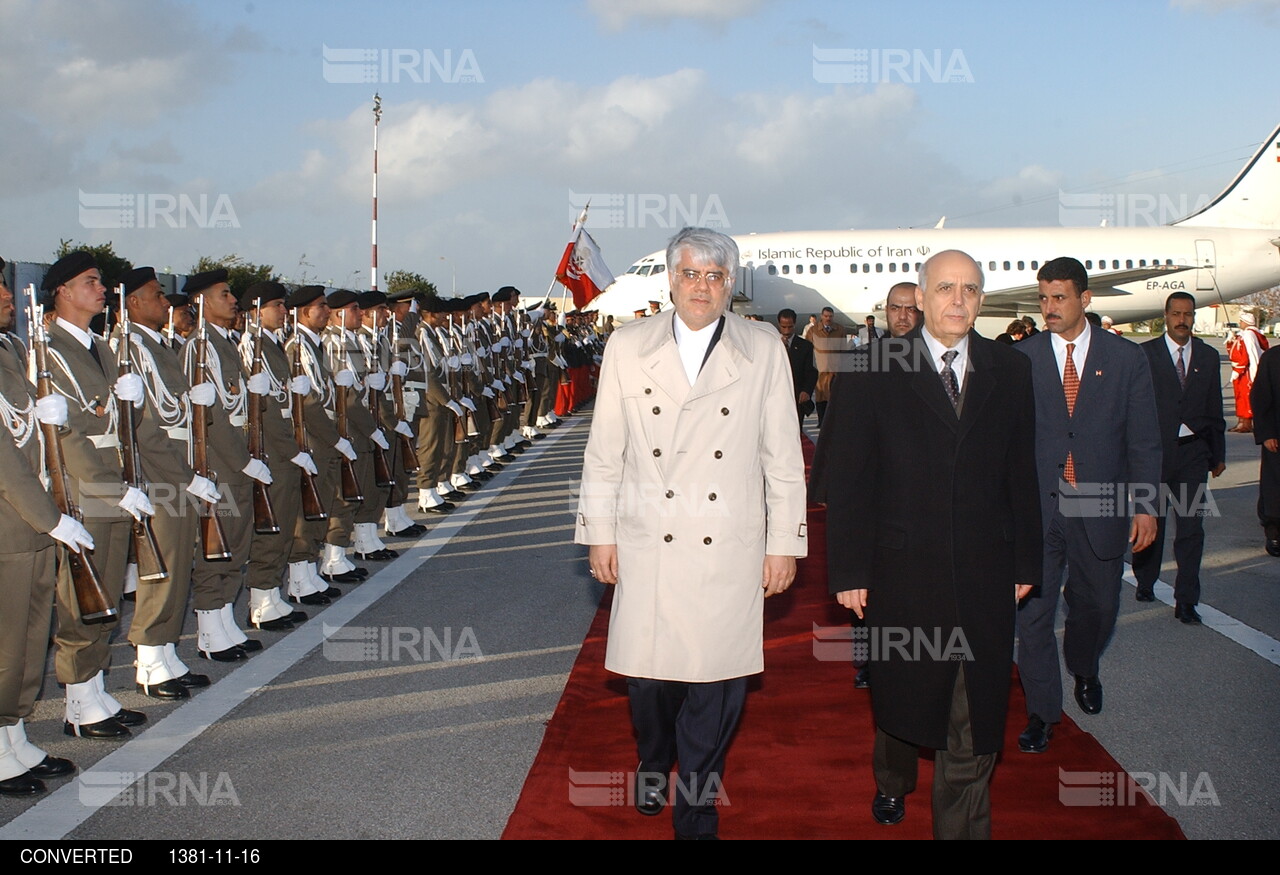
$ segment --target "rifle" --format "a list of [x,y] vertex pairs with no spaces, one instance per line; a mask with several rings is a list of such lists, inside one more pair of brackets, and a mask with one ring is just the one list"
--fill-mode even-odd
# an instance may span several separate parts
[[[416,474],[419,470],[415,442],[413,438],[396,432],[402,458],[402,466],[405,474]],[[404,377],[392,374],[391,378],[394,413],[397,422],[407,421],[404,397]],[[392,361],[399,360],[399,323],[392,317]],[[424,373],[427,366],[424,360]]]
[[[373,456],[375,485],[380,488],[388,487],[394,485],[395,480],[386,451],[375,442],[371,441]],[[368,387],[369,412],[375,428],[381,428],[381,403],[383,393]],[[374,362],[369,364],[369,371],[374,370],[376,364],[380,370],[381,363],[380,346],[380,333],[376,312],[371,333],[371,344]]]
[[[265,411],[266,395],[250,396],[247,413],[248,447],[251,457],[266,464],[269,460],[266,448],[263,416]],[[269,486],[253,478],[253,503],[256,534],[276,534],[281,532],[271,504]],[[262,344],[261,298],[256,301],[258,317],[253,329],[253,347],[252,376],[263,372],[265,368]]]
[[[316,484],[315,475],[304,468],[300,468],[300,489],[304,519],[308,521],[320,521],[328,519],[329,515],[321,501]],[[310,455],[311,451],[307,437],[304,398],[294,396],[290,387],[292,416],[296,443],[299,453]],[[297,313],[295,309],[294,316],[294,348],[291,360],[291,378],[296,378],[304,374],[302,362],[302,345],[305,341],[298,330],[297,323]]]
[[[161,580],[168,577],[168,572],[159,548],[150,516],[134,519],[131,526],[134,555],[137,562],[139,579],[145,581]],[[136,426],[128,404],[120,410],[118,421],[118,433],[123,463],[123,472],[126,485],[145,492],[146,488],[137,441]],[[131,326],[125,300],[125,289],[122,284],[118,289],[120,312],[121,337],[117,352],[118,377],[133,373],[131,355]]]
[[[91,624],[111,622],[117,619],[118,612],[104,586],[87,548],[77,552],[66,550],[65,554],[82,623]],[[42,423],[40,427],[44,441],[46,468],[50,481],[50,493],[61,512],[83,523],[83,514],[72,500],[58,426]],[[26,291],[28,298],[28,320],[31,333],[31,353],[34,364],[37,398],[45,397],[54,391],[51,374],[48,364],[47,336],[43,308],[36,303],[35,285],[28,285]]]
[[[363,501],[363,496],[353,462],[343,454],[339,452],[341,477],[341,495],[344,501],[355,503]],[[335,409],[337,429],[340,437],[351,443],[349,429],[347,409],[347,391],[345,387],[335,386]],[[340,318],[342,333],[341,342],[344,348],[347,342],[346,331],[346,311],[344,310]],[[346,356],[346,364],[350,364],[349,356]]]
[[[199,514],[201,521],[201,539],[205,561],[227,561],[232,558],[218,514],[217,507],[212,502],[199,500]],[[217,484],[217,474],[210,468],[208,458],[208,419],[206,411],[193,404],[192,419],[192,441],[195,473]],[[201,296],[198,309],[197,344],[195,349],[192,376],[193,385],[198,384],[201,374],[209,379],[207,359],[208,336],[204,308],[204,297]],[[220,375],[215,382],[220,381]]]

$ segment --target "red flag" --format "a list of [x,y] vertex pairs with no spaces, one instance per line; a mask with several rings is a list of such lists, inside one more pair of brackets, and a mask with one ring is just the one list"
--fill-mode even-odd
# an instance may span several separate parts
[[602,293],[615,279],[605,263],[596,243],[586,231],[580,227],[567,245],[556,271],[556,279],[572,292],[576,309],[581,309],[591,300]]

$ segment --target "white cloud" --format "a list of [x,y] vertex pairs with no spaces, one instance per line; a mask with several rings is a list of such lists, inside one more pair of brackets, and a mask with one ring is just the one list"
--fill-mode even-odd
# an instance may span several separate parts
[[764,0],[588,0],[588,8],[598,17],[605,28],[612,31],[621,30],[634,20],[646,23],[664,24],[674,20],[687,19],[719,24],[735,19],[754,15],[764,4]]

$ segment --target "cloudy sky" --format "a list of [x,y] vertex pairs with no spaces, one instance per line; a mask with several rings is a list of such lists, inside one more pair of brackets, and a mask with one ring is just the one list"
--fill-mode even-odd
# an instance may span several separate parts
[[781,230],[931,226],[945,214],[948,227],[1057,225],[1067,196],[1121,196],[1149,208],[1128,221],[1170,220],[1222,189],[1279,120],[1273,57],[1280,26],[1280,3],[1241,0],[1150,2],[810,2],[778,0],[476,0],[472,2],[293,0],[0,0],[0,255],[10,260],[48,261],[61,239],[108,242],[134,262],[185,272],[199,256],[237,255],[273,266],[288,279],[368,287],[373,91],[381,92],[379,233],[380,269],[412,269],[461,292],[513,284],[532,294],[546,289],[580,202],[593,197],[590,227],[614,273],[655,249],[691,217],[737,234]]

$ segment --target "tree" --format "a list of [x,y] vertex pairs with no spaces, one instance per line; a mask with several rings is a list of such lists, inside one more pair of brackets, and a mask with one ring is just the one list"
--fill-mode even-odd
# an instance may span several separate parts
[[1260,322],[1268,322],[1280,316],[1280,287],[1275,287],[1240,298],[1235,302],[1248,309],[1261,310]]
[[61,240],[55,255],[55,260],[80,250],[88,252],[93,256],[101,275],[102,282],[113,295],[116,288],[123,280],[125,274],[134,268],[129,260],[115,254],[112,242],[95,245],[90,245],[68,240]]
[[438,297],[438,291],[434,284],[423,276],[415,272],[404,270],[395,270],[387,273],[384,277],[385,290],[387,294],[407,290],[411,290],[432,297]]
[[232,294],[238,298],[251,284],[264,281],[279,281],[280,277],[275,271],[273,265],[260,265],[249,262],[235,254],[229,254],[217,259],[205,256],[200,258],[190,273],[198,273],[225,268],[228,272],[228,281]]

